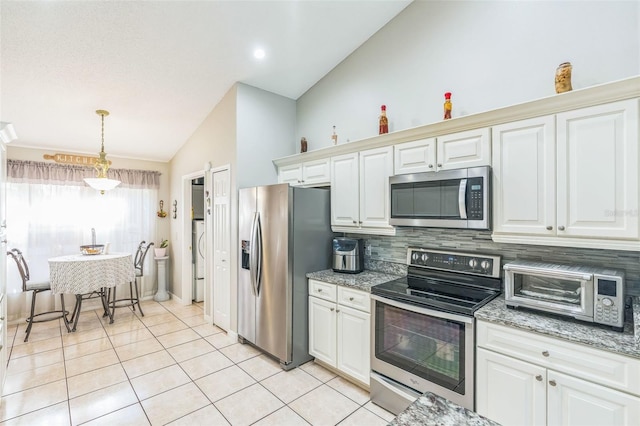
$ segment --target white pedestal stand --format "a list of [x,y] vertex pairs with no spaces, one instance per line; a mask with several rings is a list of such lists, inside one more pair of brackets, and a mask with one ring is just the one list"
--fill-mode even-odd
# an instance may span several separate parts
[[157,292],[154,297],[154,300],[160,302],[165,301],[170,299],[170,297],[166,290],[167,288],[167,261],[169,258],[169,256],[162,257],[156,257],[155,260],[157,264],[157,274],[158,288]]

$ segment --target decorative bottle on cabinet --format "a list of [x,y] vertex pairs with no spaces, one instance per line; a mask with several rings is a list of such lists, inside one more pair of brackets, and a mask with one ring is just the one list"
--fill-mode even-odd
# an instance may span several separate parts
[[450,99],[451,97],[451,92],[447,92],[443,95],[445,96],[444,111],[444,119],[450,119],[451,117],[452,104]]
[[561,93],[573,90],[572,89],[571,78],[572,66],[570,62],[565,62],[560,64],[556,70],[555,79],[555,85],[556,93]]
[[379,134],[384,134],[388,133],[388,120],[386,114],[386,105],[382,105],[381,108],[381,112],[379,120]]

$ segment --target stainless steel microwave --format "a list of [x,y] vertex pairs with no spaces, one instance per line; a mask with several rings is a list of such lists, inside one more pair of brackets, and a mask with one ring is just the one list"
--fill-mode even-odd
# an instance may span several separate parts
[[491,170],[489,166],[391,176],[389,180],[391,201],[390,224],[396,226],[452,228],[461,228],[487,230],[491,229]]

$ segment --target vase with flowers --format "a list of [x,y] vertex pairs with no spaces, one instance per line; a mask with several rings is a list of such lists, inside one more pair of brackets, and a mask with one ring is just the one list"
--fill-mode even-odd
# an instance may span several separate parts
[[154,250],[155,256],[157,258],[164,257],[168,254],[166,254],[168,245],[168,240],[166,239],[162,239],[161,241]]

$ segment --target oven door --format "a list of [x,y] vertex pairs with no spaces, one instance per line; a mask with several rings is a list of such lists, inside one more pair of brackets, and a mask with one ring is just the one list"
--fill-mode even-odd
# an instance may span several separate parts
[[[389,384],[407,388],[409,396],[429,391],[446,398],[468,409],[474,410],[474,321],[472,317],[437,311],[378,296],[372,295],[371,363],[372,379],[378,375],[383,376]],[[383,399],[379,405],[385,406],[384,392],[372,392],[372,400]]]

